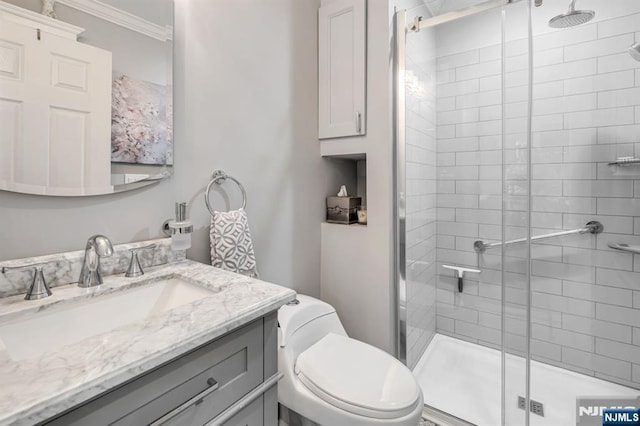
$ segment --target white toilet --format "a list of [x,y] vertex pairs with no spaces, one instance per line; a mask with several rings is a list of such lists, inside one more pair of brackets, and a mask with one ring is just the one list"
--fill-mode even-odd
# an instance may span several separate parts
[[278,312],[278,366],[284,377],[278,384],[278,403],[318,424],[329,426],[399,425],[416,426],[420,420],[423,404],[423,396],[419,386],[409,369],[395,358],[380,349],[348,337],[334,308],[325,302],[299,294],[297,301],[281,307]]

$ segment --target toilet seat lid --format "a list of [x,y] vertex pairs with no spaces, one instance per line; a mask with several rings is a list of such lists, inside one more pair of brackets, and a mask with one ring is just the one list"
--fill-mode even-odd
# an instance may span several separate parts
[[412,412],[418,404],[422,405],[422,393],[415,379],[409,369],[395,358],[380,349],[345,336],[330,333],[299,355],[296,361],[295,372],[300,381],[314,394],[329,404],[355,414],[380,419],[399,418]]

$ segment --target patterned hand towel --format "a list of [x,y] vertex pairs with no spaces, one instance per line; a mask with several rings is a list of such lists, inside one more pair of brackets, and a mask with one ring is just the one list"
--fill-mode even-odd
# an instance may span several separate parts
[[258,278],[256,263],[252,240],[249,228],[246,212],[241,208],[237,210],[226,212],[219,212],[215,211],[211,221],[210,234],[211,256],[213,266],[252,277]]

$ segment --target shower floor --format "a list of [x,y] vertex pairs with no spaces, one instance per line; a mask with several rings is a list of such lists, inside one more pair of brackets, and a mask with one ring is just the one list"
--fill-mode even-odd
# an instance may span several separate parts
[[[496,350],[442,335],[436,334],[413,371],[423,391],[425,404],[479,426],[495,426],[501,424],[501,352]],[[530,426],[576,426],[576,396],[595,396],[636,397],[640,391],[538,362],[531,361],[531,399],[544,404],[544,418],[531,413]],[[506,409],[506,425],[524,425],[524,410],[517,408],[517,395],[525,396],[525,360],[520,357],[508,355],[506,360],[507,394],[512,396],[513,404]]]

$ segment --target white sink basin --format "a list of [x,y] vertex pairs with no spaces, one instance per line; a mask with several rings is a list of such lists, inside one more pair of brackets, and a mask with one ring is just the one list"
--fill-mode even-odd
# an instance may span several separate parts
[[0,323],[0,351],[5,350],[9,357],[15,361],[42,355],[88,338],[167,311],[211,295],[212,291],[174,277],[105,295],[96,296],[91,298],[61,303],[52,308],[5,323]]

